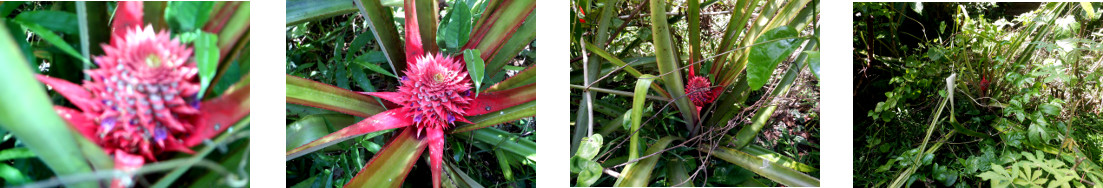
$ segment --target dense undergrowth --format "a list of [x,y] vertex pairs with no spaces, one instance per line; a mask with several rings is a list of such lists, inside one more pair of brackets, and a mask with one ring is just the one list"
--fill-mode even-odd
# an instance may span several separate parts
[[819,122],[818,1],[720,1],[574,0],[571,4],[571,130],[571,186],[818,186],[820,171]]
[[929,187],[985,187],[994,186],[1103,187],[1103,129],[1101,73],[1103,62],[1103,28],[1100,24],[1100,3],[855,3],[854,14],[855,130],[854,147],[855,186],[868,187],[924,186]]

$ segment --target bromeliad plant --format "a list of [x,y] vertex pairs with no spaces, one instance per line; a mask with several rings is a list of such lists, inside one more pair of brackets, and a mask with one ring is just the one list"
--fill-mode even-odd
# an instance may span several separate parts
[[[227,71],[218,71],[218,67],[229,67],[244,63],[235,58],[219,58],[220,51],[238,54],[243,50],[232,46],[247,46],[248,40],[239,40],[247,30],[248,13],[235,16],[234,11],[248,10],[248,3],[218,3],[219,9],[210,9],[214,2],[180,3],[151,3],[151,8],[161,6],[171,12],[163,16],[145,14],[143,2],[118,2],[110,26],[101,30],[83,24],[79,36],[86,39],[101,35],[109,37],[110,41],[93,50],[86,45],[83,52],[103,50],[102,55],[94,56],[92,64],[85,64],[83,84],[77,85],[64,78],[53,76],[70,67],[63,64],[52,65],[34,78],[62,96],[77,109],[61,105],[55,106],[53,115],[47,117],[55,119],[59,116],[70,128],[66,131],[47,132],[43,134],[78,133],[84,137],[74,137],[75,141],[40,141],[29,138],[43,136],[15,125],[28,125],[7,117],[3,124],[40,156],[69,154],[79,150],[86,166],[64,167],[77,159],[57,160],[43,156],[44,161],[59,175],[83,176],[68,169],[106,171],[114,167],[117,175],[85,179],[115,179],[109,184],[113,187],[134,186],[133,177],[149,172],[179,169],[162,177],[157,185],[172,185],[194,163],[169,160],[170,152],[193,154],[185,160],[202,160],[217,145],[226,145],[226,134],[213,142],[213,138],[232,128],[243,129],[249,112],[249,84],[247,75],[232,79],[215,79],[215,73],[226,75]],[[70,16],[74,13],[49,11],[24,11],[12,21],[29,30],[58,48],[72,50],[71,46],[42,24],[52,24],[51,29],[65,31],[65,24],[48,20]],[[16,54],[9,54],[12,68],[5,68],[19,79],[28,71],[26,57]],[[74,4],[81,9],[107,10],[106,4],[82,2]],[[230,186],[245,186],[247,182],[230,173]],[[228,48],[220,48],[215,34],[225,34]],[[91,186],[96,184],[70,181],[59,181],[69,186]],[[83,11],[79,18],[87,25],[94,15]],[[77,148],[79,149],[59,152],[41,147],[62,145],[58,149]],[[197,151],[192,148],[205,142],[215,144]],[[153,27],[164,20],[175,24],[170,27]],[[70,54],[78,60],[88,61],[83,54]],[[7,45],[15,43],[5,43],[4,50],[8,52],[19,50]],[[52,186],[51,182],[42,182],[30,186]],[[172,36],[169,30],[189,33]],[[192,37],[189,42],[180,42],[182,37]],[[198,23],[191,16],[205,17]],[[4,6],[21,6],[15,3],[5,3]],[[214,15],[209,23],[204,23],[209,15]],[[235,154],[247,149],[236,147]],[[65,6],[69,3],[55,3],[54,6]],[[210,182],[195,182],[205,185],[214,185]],[[7,100],[24,100],[18,96]],[[234,74],[248,73],[238,69]],[[214,87],[210,83],[217,83],[222,86]],[[25,6],[34,6],[40,4],[29,3]],[[231,24],[233,29],[222,29]],[[211,27],[199,29],[205,24]]]
[[[817,16],[818,2],[812,0],[727,2],[690,0],[684,5],[675,6],[664,0],[577,0],[572,2],[572,74],[572,107],[576,107],[572,139],[572,177],[578,186],[774,186],[818,186],[819,180],[809,175],[819,173],[813,166],[819,157],[799,153],[817,153],[815,124],[814,109],[818,102],[815,87],[818,75],[818,34],[814,20]],[[725,176],[701,177],[688,174],[710,169]],[[788,125],[784,133],[765,129],[766,125]],[[616,139],[610,143],[593,142],[599,136]],[[721,30],[706,26],[724,22],[728,25]],[[763,178],[774,182],[763,185],[751,183]],[[653,180],[659,173],[666,173],[665,180]],[[756,140],[767,140],[764,145],[750,144]],[[783,144],[775,144],[779,137],[785,137]],[[787,106],[806,106],[792,110]],[[775,111],[787,112],[783,115],[774,115]],[[684,15],[669,15],[672,10]],[[802,74],[807,66],[811,73]]]
[[[487,127],[535,115],[535,65],[497,83],[484,82],[484,78],[505,74],[498,70],[522,48],[532,41],[532,23],[534,1],[491,1],[472,3],[472,7],[485,7],[474,26],[456,26],[470,24],[470,17],[467,3],[476,1],[454,1],[440,32],[450,32],[438,36],[436,1],[408,0],[403,3],[404,23],[404,45],[398,46],[395,38],[387,38],[397,36],[389,8],[374,0],[354,1],[361,10],[390,66],[396,70],[404,69],[394,92],[374,92],[370,82],[362,83],[368,91],[359,93],[348,90],[348,86],[333,86],[290,75],[287,79],[287,99],[289,103],[314,107],[364,117],[365,119],[287,151],[287,161],[366,134],[397,129],[397,134],[371,158],[357,174],[348,181],[345,187],[399,187],[422,152],[427,148],[432,185],[439,188],[443,183],[462,184],[478,183],[455,175],[442,183],[442,168],[458,175],[457,170],[444,167],[446,134],[485,134]],[[532,160],[535,149],[530,140],[521,147],[505,148],[513,156]],[[390,73],[380,66],[365,62],[356,62],[383,75]],[[503,140],[492,138],[479,140],[496,144]],[[296,3],[290,2],[288,11],[298,11]],[[454,42],[457,36],[467,42],[461,46]],[[348,79],[339,72],[338,80]],[[350,48],[349,56],[359,50]],[[298,131],[289,128],[288,134]],[[490,87],[480,87],[483,83]],[[494,132],[500,136],[509,136]]]

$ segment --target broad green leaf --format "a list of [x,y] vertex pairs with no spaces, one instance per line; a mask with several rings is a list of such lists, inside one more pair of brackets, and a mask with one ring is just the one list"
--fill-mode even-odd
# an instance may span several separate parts
[[804,53],[807,53],[809,58],[808,57],[808,62],[810,67],[814,74],[817,78],[820,78],[820,55],[819,51],[807,51]]
[[765,32],[764,34],[755,41],[756,46],[751,47],[750,52],[749,63],[747,67],[747,77],[749,86],[754,90],[762,88],[769,80],[777,66],[780,62],[788,58],[792,52],[798,48],[803,40],[799,40],[795,38],[798,34],[797,31],[787,26],[781,26]]
[[1085,12],[1089,20],[1094,20],[1098,18],[1096,14],[1095,10],[1091,3],[1092,2],[1080,2],[1081,7]]
[[574,166],[579,169],[578,175],[577,177],[575,187],[588,187],[601,178],[603,168],[599,163],[576,156],[577,157],[572,157],[572,163],[575,163]]
[[475,96],[478,97],[482,81],[484,77],[485,65],[484,61],[479,57],[480,51],[477,49],[469,49],[463,51],[464,57],[466,63],[468,71],[468,75],[470,76],[476,87],[476,91]]
[[455,1],[452,5],[450,10],[440,25],[437,34],[437,42],[441,44],[443,49],[456,50],[466,43],[470,37],[470,34],[472,26],[471,19],[472,21],[471,7],[464,1]]
[[32,11],[20,13],[15,19],[25,23],[35,23],[47,29],[65,34],[76,35],[79,29],[76,14],[70,12],[49,10],[40,10],[38,11]]
[[[206,91],[209,86],[211,81],[214,77],[219,66],[220,48],[217,46],[218,42],[218,37],[217,35],[205,32],[201,32],[194,44],[195,48],[195,58],[199,73],[201,87],[200,91]],[[201,92],[201,95],[206,92]],[[204,96],[200,96],[201,99]]]
[[93,66],[89,59],[83,56],[78,52],[67,42],[59,36],[51,31],[35,23],[31,22],[25,22],[17,20],[12,20],[17,23],[39,36],[44,40],[71,56],[82,61],[83,62],[88,65]]
[[164,11],[164,16],[169,25],[176,29],[178,31],[191,31],[202,28],[209,19],[211,10],[214,5],[214,2],[208,1],[170,1]]
[[1045,113],[1051,115],[1059,115],[1061,111],[1061,107],[1059,105],[1052,103],[1045,103],[1038,106],[1040,110]]
[[588,137],[583,138],[582,142],[577,151],[575,155],[587,160],[592,160],[600,151],[601,147],[603,143],[603,137],[599,134],[595,134]]

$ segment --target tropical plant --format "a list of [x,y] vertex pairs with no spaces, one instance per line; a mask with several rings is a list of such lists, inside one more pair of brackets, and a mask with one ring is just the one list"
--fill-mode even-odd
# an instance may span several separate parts
[[[248,134],[249,96],[248,61],[248,2],[3,2],[0,6],[0,49],[4,62],[3,75],[5,95],[0,118],[5,133],[15,137],[0,153],[18,154],[10,159],[16,167],[3,164],[5,182],[9,185],[86,187],[150,185],[146,179],[161,178],[153,186],[248,186],[247,175],[228,172],[232,168],[245,174],[248,146]],[[193,166],[205,167],[219,173],[185,173]],[[53,97],[53,109],[43,84],[64,98]],[[58,176],[42,182],[31,182],[51,176]],[[172,151],[187,153],[179,156],[170,155]],[[214,148],[223,148],[221,152],[211,155]],[[149,175],[149,173],[171,171],[167,174]],[[31,162],[36,156],[42,163]],[[78,43],[81,48],[74,48],[71,43]],[[187,176],[187,182],[176,181]],[[203,147],[197,148],[201,143],[209,143]],[[83,85],[74,84],[78,79]]]
[[871,187],[901,187],[921,184],[951,187],[994,186],[1100,187],[1100,150],[1103,126],[1100,122],[1100,74],[1095,71],[1099,66],[1100,40],[1092,34],[1103,30],[1098,21],[1099,3],[855,3],[855,120],[855,185]]
[[[819,186],[819,180],[807,173],[817,174],[818,153],[816,120],[818,62],[817,2],[809,0],[781,1],[745,1],[729,2],[689,0],[683,5],[672,5],[660,0],[606,0],[602,1],[576,0],[572,2],[571,34],[572,80],[573,133],[571,143],[572,178],[578,186],[775,186]],[[599,136],[614,139],[603,144]],[[761,145],[751,144],[757,138],[764,140]],[[773,119],[775,111],[786,114]],[[775,123],[782,127],[763,129]],[[669,14],[676,7],[685,8]],[[723,175],[708,177],[706,173]],[[719,22],[727,27],[716,27]],[[804,72],[806,65],[812,71]]]
[[[289,46],[294,46],[288,54],[287,96],[289,115],[287,159],[289,163],[288,183],[303,186],[321,183],[324,177],[328,188],[334,173],[339,174],[337,184],[349,187],[397,187],[412,181],[406,176],[415,170],[415,163],[424,150],[428,149],[427,162],[432,186],[476,186],[489,181],[476,181],[457,167],[461,164],[480,164],[484,162],[464,162],[464,146],[473,151],[471,145],[476,142],[482,150],[493,152],[507,182],[515,181],[511,174],[513,163],[535,167],[535,148],[534,135],[518,135],[500,129],[514,129],[513,121],[531,127],[535,111],[535,63],[522,70],[516,69],[529,61],[513,61],[523,49],[532,47],[535,1],[485,1],[465,0],[447,1],[448,9],[438,10],[436,0],[408,0],[402,3],[402,11],[396,11],[376,0],[358,1],[288,1]],[[356,30],[359,17],[345,17],[345,10],[323,9],[331,4],[356,4],[369,31],[357,35],[345,50],[347,23]],[[338,149],[337,155],[317,152],[356,138],[360,138],[354,148]],[[399,38],[392,13],[402,13],[404,41]],[[313,50],[331,48],[336,51],[333,56],[323,57],[310,54]],[[376,85],[397,86],[394,92],[379,92]],[[349,83],[350,75],[364,92],[353,92]],[[322,169],[326,176],[304,175],[299,173],[319,172],[311,169]],[[315,30],[339,35],[335,37],[309,34]],[[446,150],[446,142],[466,141],[468,144],[452,144],[453,151]],[[362,151],[374,153],[365,164],[361,155]],[[327,164],[332,157],[347,158],[336,164]],[[318,43],[306,39],[321,36],[328,42]],[[329,22],[339,22],[338,27],[329,27]],[[361,121],[347,115],[365,117]],[[442,11],[444,21],[437,23]],[[390,142],[382,142],[383,137],[389,137]],[[392,130],[395,134],[381,137]],[[381,79],[396,79],[387,83]],[[365,68],[376,74],[365,73]],[[364,167],[356,170],[352,165]],[[497,128],[491,126],[505,124]]]

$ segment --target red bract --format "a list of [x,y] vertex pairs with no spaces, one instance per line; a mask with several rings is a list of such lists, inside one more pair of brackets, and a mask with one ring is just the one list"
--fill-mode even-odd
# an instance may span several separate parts
[[707,78],[700,76],[691,76],[685,90],[686,93],[695,106],[700,107],[712,102],[715,98],[715,93],[711,85]]
[[192,153],[180,138],[187,137],[194,126],[198,112],[195,96],[199,89],[195,64],[187,61],[193,53],[191,49],[170,38],[167,32],[155,33],[148,25],[145,29],[138,27],[129,30],[122,36],[113,37],[110,45],[102,45],[106,55],[94,58],[100,68],[84,71],[93,79],[84,83],[82,88],[62,80],[39,75],[39,80],[53,87],[80,109],[84,116],[92,121],[73,125],[85,135],[105,149],[108,154],[131,155],[139,155],[150,161],[156,160],[154,156],[165,151],[178,151]]
[[126,30],[136,27],[141,27],[143,22],[143,2],[139,1],[123,1],[118,3],[112,24],[112,36],[120,36],[124,35]]

